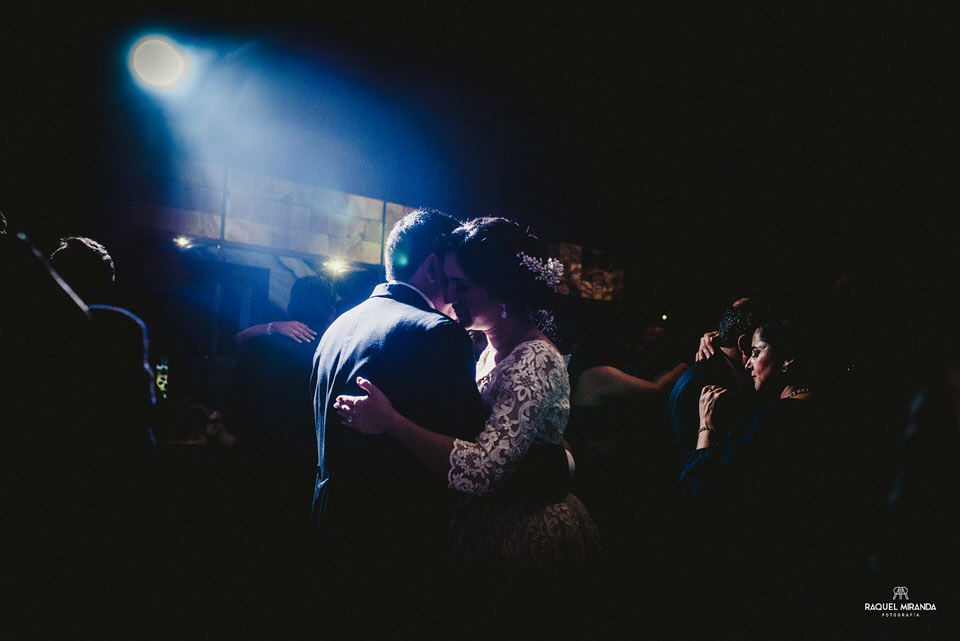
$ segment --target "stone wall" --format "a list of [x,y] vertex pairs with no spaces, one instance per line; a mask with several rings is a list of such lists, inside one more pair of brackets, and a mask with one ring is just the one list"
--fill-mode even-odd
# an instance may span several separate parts
[[613,301],[622,300],[624,280],[623,270],[611,269],[604,260],[603,266],[596,264],[597,252],[572,243],[560,242],[549,246],[550,253],[564,264],[564,279],[558,288],[559,293],[596,300]]
[[385,223],[387,230],[412,208],[380,200],[195,161],[176,160],[172,168],[172,178],[161,204],[136,203],[136,224],[199,239],[220,240],[223,222],[223,240],[231,243],[275,249],[279,252],[314,255],[372,265],[381,265]]
[[[202,162],[179,159],[171,166],[171,179],[161,204],[135,203],[135,224],[193,238],[215,241],[221,240],[238,245],[272,249],[292,255],[310,255],[370,265],[382,265],[382,249],[389,231],[398,220],[411,211],[412,207]],[[564,264],[565,274],[559,293],[598,300],[621,300],[623,290],[623,271],[589,264],[594,252],[577,244],[562,242],[550,246],[550,252]]]

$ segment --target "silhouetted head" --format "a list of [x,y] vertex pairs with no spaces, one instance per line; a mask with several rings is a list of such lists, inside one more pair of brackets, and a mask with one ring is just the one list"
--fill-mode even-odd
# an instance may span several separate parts
[[335,311],[336,295],[330,281],[321,276],[306,276],[296,280],[291,289],[288,307],[288,313],[291,320],[295,320],[305,323],[316,331],[322,332],[330,322]]
[[83,237],[66,237],[61,239],[59,246],[50,257],[49,263],[61,277],[86,304],[106,304],[110,302],[115,278],[115,269],[113,259],[103,245],[89,238]]

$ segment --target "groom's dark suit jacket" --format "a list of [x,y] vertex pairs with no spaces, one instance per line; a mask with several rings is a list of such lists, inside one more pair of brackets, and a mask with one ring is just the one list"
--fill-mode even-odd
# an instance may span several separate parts
[[[379,387],[402,415],[425,428],[460,439],[473,440],[482,429],[487,416],[477,391],[472,345],[468,335],[455,321],[433,309],[416,291],[401,283],[380,284],[366,301],[339,317],[327,330],[317,348],[314,371],[316,424],[319,464],[313,514],[323,554],[339,554],[329,546],[357,553],[401,554],[436,551],[444,537],[454,493],[446,488],[447,480],[426,467],[404,446],[388,435],[365,435],[344,426],[332,406],[338,394],[363,394],[354,381],[361,375]],[[566,458],[561,447],[548,447],[532,452],[514,478],[530,487],[548,479],[547,486],[566,485]]]
[[410,451],[389,435],[365,435],[343,425],[332,405],[339,394],[364,394],[354,380],[362,375],[380,388],[400,413],[425,428],[457,438],[473,439],[483,427],[484,413],[474,378],[472,347],[468,335],[454,320],[433,309],[415,290],[401,283],[380,284],[366,301],[340,316],[325,332],[315,354],[315,409],[319,468],[314,503],[314,520],[327,541],[358,543],[358,537],[368,539],[370,545],[402,549],[419,543],[416,539],[441,530],[444,510],[450,508],[445,479],[427,469]]

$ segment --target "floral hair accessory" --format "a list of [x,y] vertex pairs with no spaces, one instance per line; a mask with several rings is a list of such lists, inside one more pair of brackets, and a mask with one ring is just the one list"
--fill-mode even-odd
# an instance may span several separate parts
[[526,268],[535,274],[535,279],[545,282],[549,287],[554,288],[561,282],[564,270],[562,263],[558,260],[554,258],[549,258],[545,260],[532,257],[521,252],[516,255],[520,260],[520,265]]

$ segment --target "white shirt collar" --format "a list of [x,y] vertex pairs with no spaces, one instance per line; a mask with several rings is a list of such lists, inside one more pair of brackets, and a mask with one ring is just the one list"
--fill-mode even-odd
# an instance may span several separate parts
[[396,284],[405,286],[411,289],[421,296],[427,303],[431,309],[436,309],[432,301],[420,290],[414,286],[408,283],[403,281],[392,280],[387,282],[390,284]]

